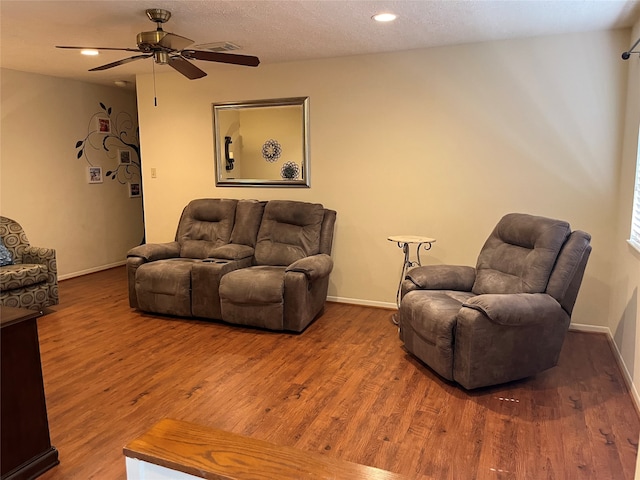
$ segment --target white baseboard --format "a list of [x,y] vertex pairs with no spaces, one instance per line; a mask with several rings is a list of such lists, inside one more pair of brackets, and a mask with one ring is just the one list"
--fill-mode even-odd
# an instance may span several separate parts
[[576,331],[596,333],[604,333],[611,337],[611,333],[609,327],[591,325],[585,324],[571,323],[569,327],[569,331]]
[[635,386],[631,375],[626,365],[619,349],[613,338],[611,330],[607,327],[572,323],[568,330],[595,333],[604,333],[607,337],[616,361],[623,375],[626,385],[631,393],[632,399],[635,405],[636,411],[640,413],[640,396]]
[[330,302],[350,304],[364,306],[369,306],[378,308],[391,309],[396,310],[397,308],[395,303],[366,300],[349,298],[328,296],[326,300]]
[[126,264],[126,260],[121,261],[110,264],[104,265],[84,270],[66,274],[58,276],[58,280],[64,280],[85,275],[116,267],[121,266]]

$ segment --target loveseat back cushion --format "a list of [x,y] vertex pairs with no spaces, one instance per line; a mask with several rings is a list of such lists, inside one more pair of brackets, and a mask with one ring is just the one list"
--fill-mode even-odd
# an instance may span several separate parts
[[184,210],[178,228],[176,239],[180,244],[180,256],[184,258],[205,258],[211,256],[216,248],[229,243],[234,222],[237,200],[231,199],[198,199],[190,202]]
[[235,221],[231,235],[231,243],[235,244],[239,244],[256,247],[257,236],[260,226],[266,202],[254,200],[240,200],[236,206]]
[[505,293],[540,293],[545,291],[550,275],[560,251],[570,233],[570,227],[567,222],[533,215],[513,213],[503,216],[485,243],[479,255],[476,267],[476,277],[472,290],[476,295],[488,293],[500,294]]
[[256,263],[260,265],[287,266],[299,259],[319,253],[321,229],[324,215],[323,205],[304,202],[276,200],[271,200],[265,207],[262,221],[257,240],[255,255]]
[[1,216],[0,219],[0,236],[5,246],[10,253],[14,264],[19,264],[23,263],[22,257],[24,251],[30,244],[25,232],[19,223],[7,217]]

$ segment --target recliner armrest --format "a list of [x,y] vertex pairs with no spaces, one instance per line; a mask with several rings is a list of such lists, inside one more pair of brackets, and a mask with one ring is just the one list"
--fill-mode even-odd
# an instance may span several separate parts
[[333,260],[328,254],[319,254],[303,258],[293,263],[286,268],[285,272],[294,272],[303,273],[310,282],[328,276],[331,272],[333,268]]
[[175,240],[174,242],[151,244],[140,245],[129,250],[126,257],[139,257],[149,262],[159,260],[178,257],[180,256],[180,244]]
[[442,290],[471,291],[475,280],[475,268],[469,266],[449,265],[430,265],[412,268],[406,275],[405,279],[414,284],[418,289],[431,290]]
[[484,294],[473,297],[463,304],[463,307],[470,308],[481,312],[492,321],[498,324],[508,326],[526,326],[542,322],[564,312],[558,302],[548,294],[542,293],[531,294],[525,293],[517,294]]

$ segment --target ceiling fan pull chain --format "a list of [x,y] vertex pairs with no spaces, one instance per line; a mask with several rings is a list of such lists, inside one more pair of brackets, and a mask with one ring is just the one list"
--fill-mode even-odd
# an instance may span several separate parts
[[153,62],[152,65],[153,65],[152,69],[154,97],[154,106],[157,107],[156,85],[155,68],[155,62]]

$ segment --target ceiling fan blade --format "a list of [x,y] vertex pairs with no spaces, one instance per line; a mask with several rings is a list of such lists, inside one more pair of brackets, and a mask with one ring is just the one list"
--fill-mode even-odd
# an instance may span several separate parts
[[245,55],[221,53],[195,50],[182,50],[181,55],[188,59],[203,60],[224,63],[255,67],[259,65],[260,61],[258,57]]
[[181,50],[192,44],[193,44],[193,40],[179,35],[167,32],[158,42],[160,46],[174,50]]
[[122,51],[126,51],[139,52],[142,50],[131,48],[124,48],[102,47],[91,47],[71,46],[56,46],[56,48],[65,49],[78,49],[82,50],[86,49],[91,50],[105,50]]
[[88,71],[97,71],[109,69],[118,66],[137,60],[152,57],[154,54],[147,54],[143,55],[138,55],[107,64],[97,67],[91,69]]
[[201,78],[207,75],[204,71],[199,68],[180,56],[171,56],[167,63],[173,68],[191,80]]

